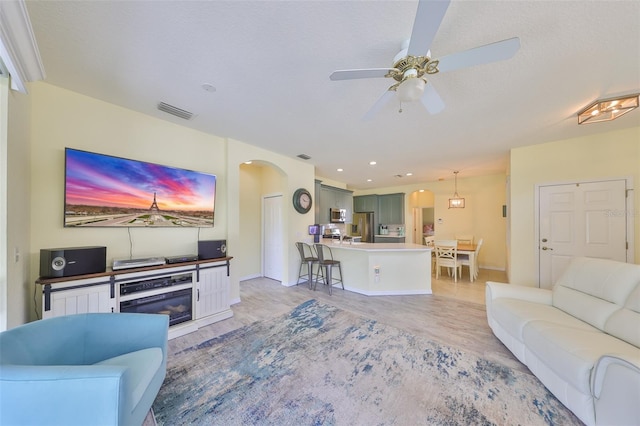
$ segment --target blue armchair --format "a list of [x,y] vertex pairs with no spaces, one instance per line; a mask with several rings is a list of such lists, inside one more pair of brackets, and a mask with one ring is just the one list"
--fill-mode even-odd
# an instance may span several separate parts
[[0,333],[0,425],[141,425],[159,391],[166,374],[168,328],[169,317],[165,315],[124,313],[94,313],[58,317],[32,322]]

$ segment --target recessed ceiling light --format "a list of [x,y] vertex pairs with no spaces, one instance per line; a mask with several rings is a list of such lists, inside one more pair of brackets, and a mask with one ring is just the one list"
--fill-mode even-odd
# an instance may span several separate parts
[[370,161],[369,164],[370,165],[372,166],[377,164],[377,162],[375,161]]
[[212,84],[206,83],[201,86],[205,91],[211,92],[215,92],[216,90],[216,89]]
[[367,179],[367,182],[372,182],[372,179]]
[[405,176],[411,176],[414,174],[410,172],[409,172],[405,174],[407,175]]
[[338,168],[337,170],[338,172],[342,172],[344,170],[342,168]]
[[426,191],[424,189],[420,189],[420,190],[418,191],[422,193]]

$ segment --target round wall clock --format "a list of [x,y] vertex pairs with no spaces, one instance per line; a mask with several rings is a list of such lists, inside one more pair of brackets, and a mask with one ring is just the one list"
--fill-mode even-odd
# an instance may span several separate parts
[[296,211],[302,214],[309,212],[311,208],[312,204],[312,199],[311,194],[307,190],[303,188],[299,188],[294,192],[293,199],[293,205]]

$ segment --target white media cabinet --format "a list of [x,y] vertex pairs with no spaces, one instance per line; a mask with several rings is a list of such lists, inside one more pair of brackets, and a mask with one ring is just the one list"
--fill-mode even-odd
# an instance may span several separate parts
[[[170,292],[186,295],[191,302],[191,318],[170,326],[169,331],[169,339],[195,331],[199,328],[233,316],[230,306],[230,288],[229,273],[231,257],[221,258],[114,271],[110,270],[102,273],[55,278],[40,278],[35,283],[42,286],[42,319],[65,315],[94,312],[120,312],[121,308],[143,299],[151,301],[162,298]],[[121,294],[128,287],[139,287],[138,292]]]

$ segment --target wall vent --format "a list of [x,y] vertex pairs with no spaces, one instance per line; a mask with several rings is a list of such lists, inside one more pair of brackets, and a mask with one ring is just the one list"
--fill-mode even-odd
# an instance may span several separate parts
[[186,120],[190,120],[194,116],[193,113],[163,102],[159,102],[157,106],[158,110],[162,111]]
[[311,157],[308,155],[304,154],[300,154],[298,155],[297,156],[297,157],[302,159],[305,160],[309,160]]

